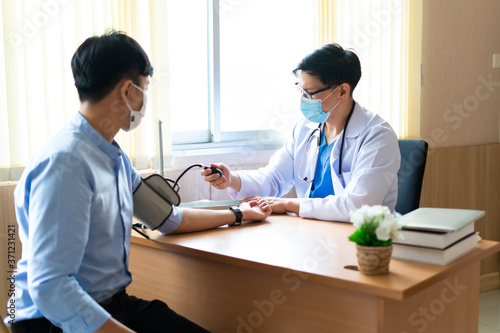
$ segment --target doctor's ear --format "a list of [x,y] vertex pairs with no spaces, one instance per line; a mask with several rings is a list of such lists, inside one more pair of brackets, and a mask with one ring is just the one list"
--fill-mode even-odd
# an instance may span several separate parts
[[349,84],[345,83],[342,83],[339,87],[340,95],[339,99],[342,101],[349,97],[351,89]]

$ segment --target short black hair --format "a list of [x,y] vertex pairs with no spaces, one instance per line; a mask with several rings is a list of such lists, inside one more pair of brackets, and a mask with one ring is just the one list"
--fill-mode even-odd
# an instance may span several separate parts
[[117,31],[111,31],[101,36],[94,36],[87,39],[79,46],[72,58],[71,65],[76,86],[79,96],[81,102],[88,101],[95,103],[101,100],[108,95],[123,78],[128,78],[138,85],[140,84],[140,76],[153,76],[153,68],[148,57],[142,47],[132,38],[126,35],[126,33]]
[[303,71],[312,76],[316,76],[321,82],[327,86],[334,86],[346,83],[350,85],[351,90],[350,95],[357,85],[361,77],[361,65],[358,57],[353,51],[345,50],[339,45],[335,43],[325,45],[308,55],[298,64],[297,68],[292,71],[297,76],[299,71]]

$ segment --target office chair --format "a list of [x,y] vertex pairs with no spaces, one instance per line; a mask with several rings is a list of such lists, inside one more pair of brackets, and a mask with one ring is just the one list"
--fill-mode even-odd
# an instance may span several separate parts
[[418,208],[419,204],[424,173],[428,148],[428,144],[422,140],[399,140],[399,146],[401,154],[401,164],[398,173],[398,192],[397,203],[395,208],[396,212],[404,215]]

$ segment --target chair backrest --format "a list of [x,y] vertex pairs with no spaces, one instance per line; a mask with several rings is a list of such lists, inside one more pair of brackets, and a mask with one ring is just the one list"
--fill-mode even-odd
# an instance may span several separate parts
[[399,140],[399,146],[401,154],[401,164],[398,173],[398,196],[395,210],[403,215],[418,208],[419,206],[422,185],[428,149],[428,144],[422,140]]

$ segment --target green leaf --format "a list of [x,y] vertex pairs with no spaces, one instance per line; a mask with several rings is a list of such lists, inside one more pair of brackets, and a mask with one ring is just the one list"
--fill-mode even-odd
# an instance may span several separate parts
[[354,242],[360,245],[367,246],[388,246],[392,244],[392,240],[383,241],[378,239],[376,236],[375,231],[378,222],[374,223],[370,223],[365,226],[367,227],[362,227],[357,229],[354,233],[349,236],[349,240]]
[[348,239],[360,245],[364,245],[369,246],[370,244],[370,236],[366,229],[358,228]]

